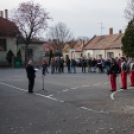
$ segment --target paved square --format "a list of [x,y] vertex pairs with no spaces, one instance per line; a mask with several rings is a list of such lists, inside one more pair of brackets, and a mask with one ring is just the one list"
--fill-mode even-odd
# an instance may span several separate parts
[[[106,74],[96,73],[81,73],[81,69],[79,67],[76,74],[69,74],[65,72],[64,74],[47,74],[44,78],[44,85],[45,91],[42,90],[43,84],[41,70],[37,70],[34,89],[35,92],[32,94],[27,93],[28,82],[25,69],[1,69],[0,72],[0,133],[3,134],[111,134],[115,133],[122,134],[134,134],[134,94],[134,88],[130,86],[128,90],[120,90],[120,81],[117,77],[118,85],[118,91],[113,93],[109,92],[110,88],[108,76]],[[129,78],[128,80],[128,86],[129,84]]]

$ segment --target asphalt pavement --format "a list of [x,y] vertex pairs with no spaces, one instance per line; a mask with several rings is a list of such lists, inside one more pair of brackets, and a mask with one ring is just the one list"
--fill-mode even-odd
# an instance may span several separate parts
[[106,73],[82,73],[81,68],[77,68],[77,74],[71,73],[70,75],[65,68],[65,73],[61,74],[47,74],[44,78],[44,91],[43,88],[43,79],[41,70],[36,71],[36,76],[34,90],[33,94],[28,94],[28,82],[25,69],[0,69],[0,134],[111,134],[115,133],[120,134],[134,134],[134,87],[129,87],[129,76],[128,79],[128,90],[121,90],[120,77],[117,77],[117,86],[118,90],[114,93],[110,92],[110,88],[109,79]]

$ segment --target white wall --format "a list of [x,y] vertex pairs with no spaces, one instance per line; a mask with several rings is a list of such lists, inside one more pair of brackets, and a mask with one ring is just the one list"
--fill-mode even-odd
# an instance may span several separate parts
[[94,57],[94,51],[92,50],[84,50],[83,52],[83,56],[86,58]]
[[[30,44],[28,48],[33,50],[33,60],[34,64],[40,64],[42,61],[44,55],[43,48],[42,44]],[[23,63],[25,60],[25,44],[19,44],[19,49],[21,50],[22,58]]]
[[113,49],[109,50],[106,50],[106,58],[108,58],[107,55],[108,52],[113,52],[114,53],[114,57],[122,57],[123,55],[122,51],[120,50],[122,49]]
[[2,37],[0,37],[2,39],[6,39],[7,50],[5,51],[0,51],[0,62],[3,63],[8,63],[6,59],[7,52],[10,50],[12,50],[12,51],[14,54],[15,56],[17,52],[16,42],[16,38]]
[[101,57],[99,55],[103,56],[101,58],[105,58],[106,57],[105,54],[105,50],[94,50],[94,58],[98,59]]

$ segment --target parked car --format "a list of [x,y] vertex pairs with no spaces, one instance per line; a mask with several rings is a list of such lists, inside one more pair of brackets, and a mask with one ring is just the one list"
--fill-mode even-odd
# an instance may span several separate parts
[[78,66],[82,66],[82,59],[80,58],[76,58],[75,60],[76,62],[77,67]]
[[[76,65],[78,66],[82,66],[82,58],[78,58],[74,59],[76,60]],[[85,59],[87,62],[88,64],[88,59]]]

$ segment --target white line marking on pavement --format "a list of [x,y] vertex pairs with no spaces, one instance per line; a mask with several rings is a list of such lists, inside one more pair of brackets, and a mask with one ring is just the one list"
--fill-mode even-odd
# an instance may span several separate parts
[[27,90],[20,88],[16,87],[12,85],[1,82],[0,83],[0,84],[5,85],[12,88],[21,90],[27,92]]
[[64,90],[62,91],[65,92],[66,92],[70,89],[66,89]]
[[94,84],[94,86],[97,86],[101,84],[102,83],[96,83],[98,84]]
[[54,95],[49,95],[47,96],[52,97]]
[[103,114],[107,114],[109,113],[102,111],[104,110],[99,111],[91,109],[85,107],[81,107],[82,109],[90,111],[96,113]]
[[73,89],[78,89],[80,87],[73,87],[75,88],[70,88]]
[[[56,98],[50,97],[53,96],[53,95],[46,96],[41,94],[35,93],[34,94],[38,96],[39,96],[52,100],[59,102],[65,102],[63,101],[57,100]],[[0,84],[10,87],[16,89],[27,92],[27,90],[20,88],[16,87],[12,85],[1,82],[0,83]]]
[[89,85],[82,85],[82,87],[89,87]]
[[119,92],[123,91],[123,89],[119,89],[121,90],[118,90],[112,93],[110,96],[111,99],[114,100],[114,95]]
[[53,100],[59,102],[63,102],[65,101],[60,101],[55,98],[54,98],[50,96],[46,96],[41,94],[35,93],[34,94],[38,96],[39,96],[50,99],[51,100]]

